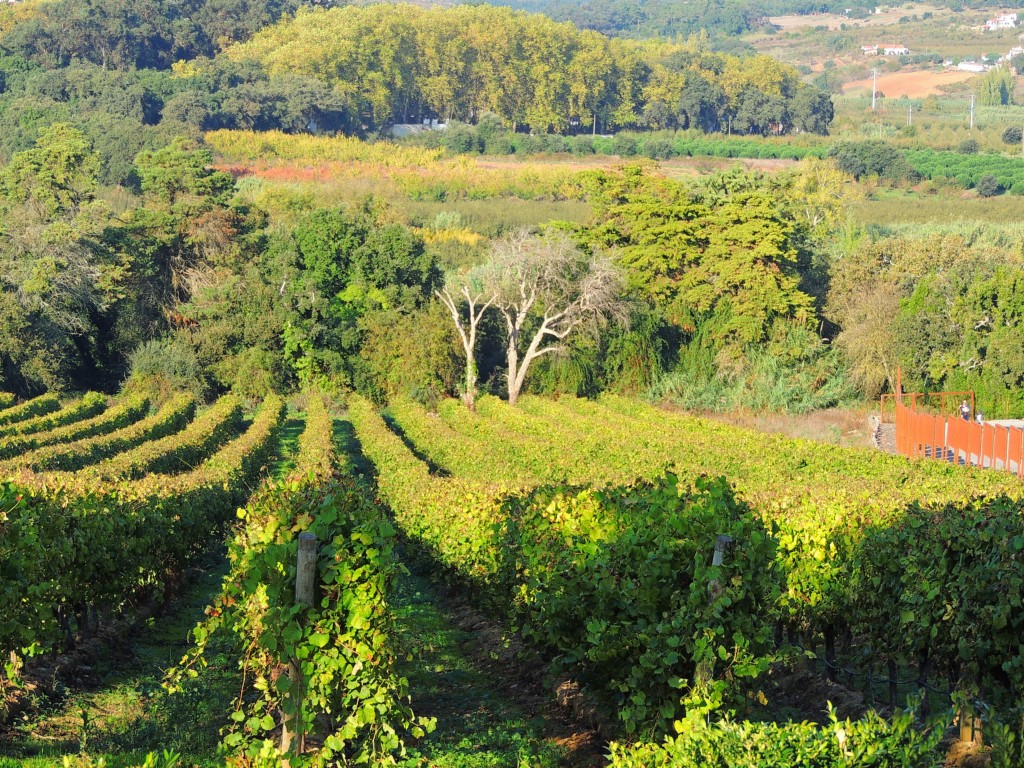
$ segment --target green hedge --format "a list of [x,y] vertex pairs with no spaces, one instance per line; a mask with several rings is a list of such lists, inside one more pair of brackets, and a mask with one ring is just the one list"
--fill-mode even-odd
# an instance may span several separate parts
[[5,655],[33,644],[43,651],[62,641],[61,612],[83,613],[85,606],[107,605],[117,611],[125,602],[162,588],[187,559],[213,543],[212,531],[232,517],[276,449],[284,403],[273,395],[265,400],[249,429],[192,472],[174,476],[151,475],[133,483],[98,483],[81,475],[63,475],[56,484],[45,476],[28,476],[0,485],[0,508],[5,510],[6,524],[0,528],[0,584],[0,649]]
[[145,397],[132,397],[124,400],[92,418],[73,422],[65,426],[31,434],[0,439],[0,460],[24,455],[35,449],[54,444],[75,441],[106,434],[134,423],[143,417],[149,411],[149,400]]
[[180,394],[168,401],[156,414],[112,432],[70,442],[44,446],[16,459],[5,461],[0,467],[0,471],[12,472],[21,469],[29,469],[35,472],[70,471],[78,470],[124,451],[129,450],[149,440],[154,440],[179,431],[189,423],[195,414],[196,404],[194,396],[187,394]]
[[14,424],[42,414],[47,414],[59,410],[60,406],[59,400],[55,394],[45,394],[38,397],[0,411],[0,426]]
[[92,417],[103,412],[106,408],[108,398],[98,393],[87,393],[82,399],[74,401],[62,409],[30,418],[0,427],[0,442],[9,437],[44,432]]

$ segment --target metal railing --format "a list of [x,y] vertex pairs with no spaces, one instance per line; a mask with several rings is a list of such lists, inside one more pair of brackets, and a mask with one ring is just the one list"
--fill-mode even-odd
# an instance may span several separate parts
[[978,423],[960,418],[926,413],[916,410],[918,399],[905,394],[895,402],[896,444],[898,452],[906,456],[932,458],[962,465],[1006,470],[1024,478],[1024,429],[994,424]]

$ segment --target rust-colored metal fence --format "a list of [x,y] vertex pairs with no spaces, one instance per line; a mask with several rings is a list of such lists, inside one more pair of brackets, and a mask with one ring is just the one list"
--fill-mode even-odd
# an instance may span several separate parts
[[1024,429],[970,421],[955,417],[925,413],[915,408],[919,398],[904,394],[895,402],[896,440],[897,450],[905,456],[934,458],[958,464],[1007,470],[1024,478]]

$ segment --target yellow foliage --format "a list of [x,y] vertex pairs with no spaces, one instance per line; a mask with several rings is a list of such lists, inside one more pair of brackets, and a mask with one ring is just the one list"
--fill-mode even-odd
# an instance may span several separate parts
[[427,244],[450,243],[456,243],[469,246],[476,246],[486,242],[486,238],[482,235],[467,228],[466,227],[450,229],[414,228]]
[[0,3],[0,35],[5,35],[12,30],[15,26],[23,23],[38,15],[40,7],[53,0],[22,0],[22,2],[12,2]]
[[357,139],[340,136],[313,136],[306,134],[287,134],[280,131],[263,132],[219,130],[205,134],[205,140],[217,153],[230,160],[254,160],[272,158],[312,162],[331,161],[343,162],[360,161],[386,167],[426,166],[435,163],[443,154],[442,150],[400,146],[385,142],[369,143]]

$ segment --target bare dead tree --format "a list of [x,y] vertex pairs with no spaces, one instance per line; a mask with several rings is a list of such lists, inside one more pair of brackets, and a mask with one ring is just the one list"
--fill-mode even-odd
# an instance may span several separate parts
[[[475,359],[475,350],[479,324],[484,314],[494,303],[495,295],[482,281],[478,272],[472,272],[463,276],[450,276],[444,287],[434,292],[451,314],[463,346],[466,358],[466,386],[463,399],[469,410],[475,410],[475,399],[478,370]],[[464,301],[468,317],[463,321],[461,305]]]
[[563,233],[533,235],[524,230],[496,241],[486,268],[486,279],[495,296],[494,305],[504,318],[508,335],[507,348],[509,404],[515,405],[522,390],[530,365],[542,355],[564,351],[566,338],[581,328],[599,329],[609,318],[625,318],[625,305],[620,299],[624,283],[620,273],[606,255],[586,255]]

